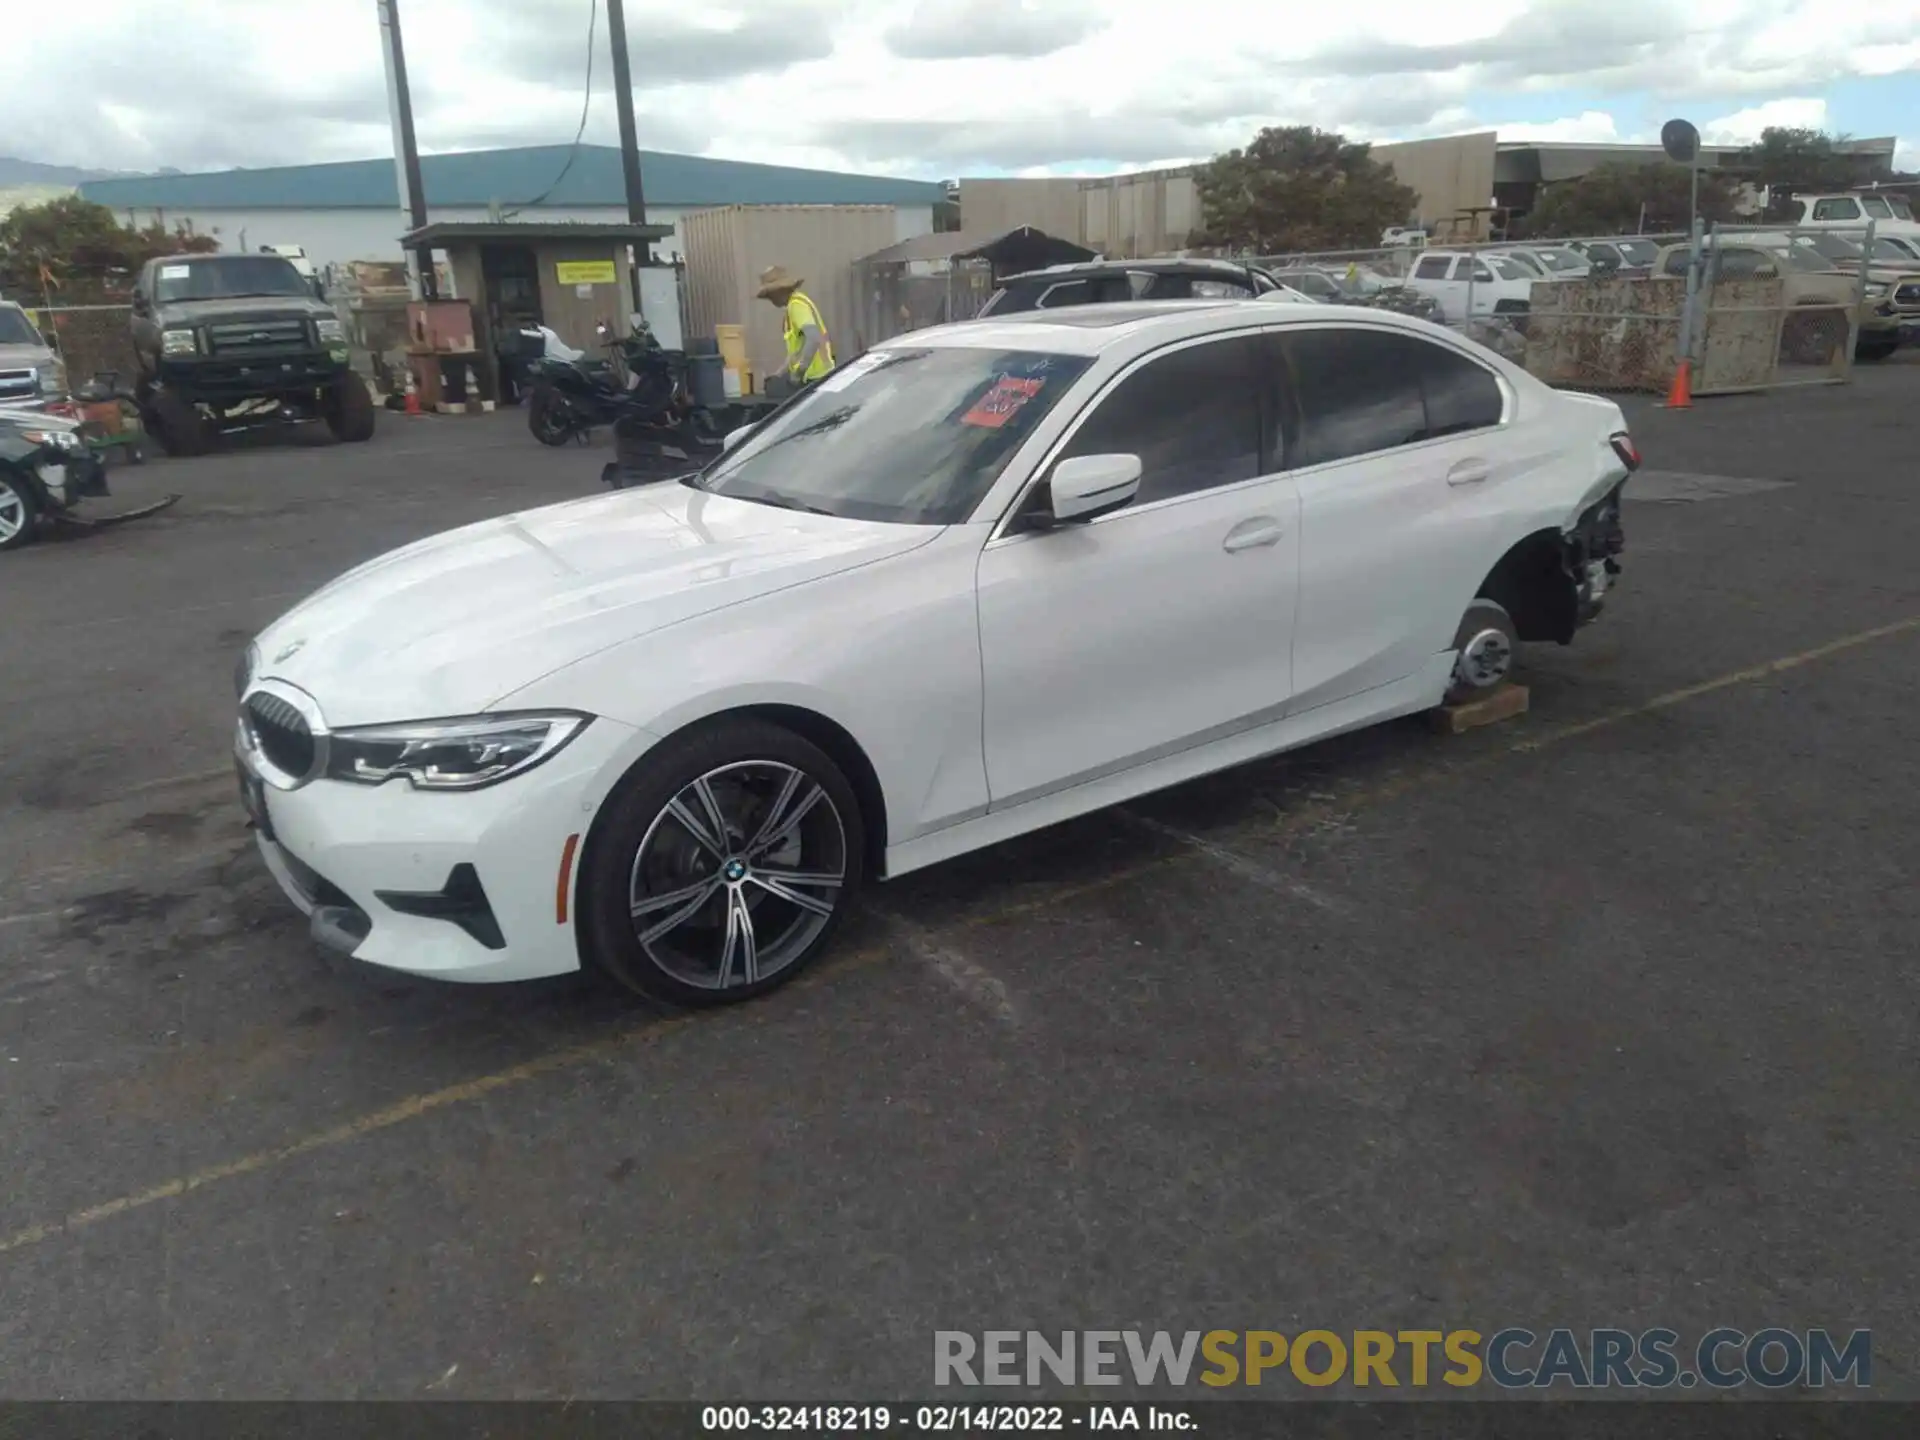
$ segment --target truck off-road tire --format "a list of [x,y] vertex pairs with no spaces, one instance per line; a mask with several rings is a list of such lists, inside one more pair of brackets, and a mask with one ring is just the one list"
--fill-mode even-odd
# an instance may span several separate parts
[[162,447],[170,456],[187,457],[203,454],[213,446],[214,430],[196,405],[170,390],[160,389],[152,393],[148,403],[151,430],[155,433]]
[[35,496],[25,485],[6,474],[0,472],[0,552],[21,548],[33,542],[37,526],[37,510]]
[[328,429],[336,441],[353,443],[369,441],[375,433],[376,411],[371,395],[363,379],[356,372],[349,372],[337,378],[324,394],[322,406],[324,419]]

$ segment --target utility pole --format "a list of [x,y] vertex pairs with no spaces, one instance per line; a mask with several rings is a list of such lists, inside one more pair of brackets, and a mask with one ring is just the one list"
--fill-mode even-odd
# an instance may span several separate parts
[[[397,0],[376,0],[380,16],[402,212],[408,232],[424,228],[429,221],[414,127]],[[438,298],[430,246],[408,251],[409,285],[416,298]]]
[[[632,225],[646,225],[646,212],[632,95],[629,58],[622,0],[606,0],[623,174],[629,221]],[[639,266],[650,264],[652,259],[651,243],[643,240],[634,244],[635,263],[629,274],[633,312],[639,314],[642,308]]]

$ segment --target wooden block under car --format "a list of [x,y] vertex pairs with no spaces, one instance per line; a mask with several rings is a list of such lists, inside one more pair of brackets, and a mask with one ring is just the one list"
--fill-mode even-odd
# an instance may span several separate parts
[[1456,705],[1444,705],[1428,712],[1433,727],[1442,733],[1455,734],[1507,720],[1527,712],[1529,708],[1529,689],[1524,685],[1506,684],[1486,697]]

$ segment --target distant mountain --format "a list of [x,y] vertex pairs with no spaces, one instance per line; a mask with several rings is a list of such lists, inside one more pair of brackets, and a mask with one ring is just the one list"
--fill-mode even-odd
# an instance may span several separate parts
[[126,172],[99,170],[37,162],[0,155],[0,189],[19,187],[72,187],[90,180],[109,178]]

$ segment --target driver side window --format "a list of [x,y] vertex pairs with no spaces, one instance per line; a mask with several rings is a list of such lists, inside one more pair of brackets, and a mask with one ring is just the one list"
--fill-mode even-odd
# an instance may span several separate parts
[[1124,452],[1140,456],[1142,477],[1134,506],[1249,480],[1263,473],[1262,413],[1257,382],[1260,360],[1258,341],[1250,335],[1192,345],[1146,362],[1109,392],[1075,434],[1059,458]]

